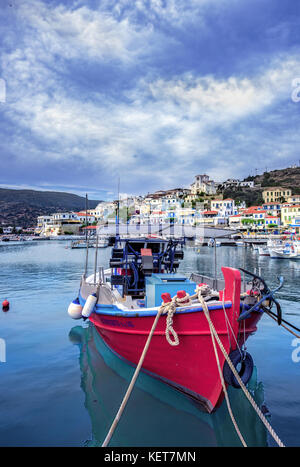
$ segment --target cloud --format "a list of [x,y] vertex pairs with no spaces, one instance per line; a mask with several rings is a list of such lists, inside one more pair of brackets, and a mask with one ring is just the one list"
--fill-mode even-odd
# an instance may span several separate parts
[[[177,68],[173,55],[167,53],[178,44],[186,54],[191,52],[182,38],[188,25],[207,32],[209,11],[230,7],[226,0],[182,2],[153,0],[132,2],[127,1],[102,2],[97,10],[77,2],[71,6],[31,0],[20,4],[12,24],[18,24],[18,38],[11,32],[4,45],[0,59],[7,90],[6,102],[2,109],[1,145],[3,154],[10,154],[1,164],[14,176],[13,183],[74,186],[74,179],[84,189],[89,186],[93,189],[113,190],[120,175],[122,191],[140,193],[162,188],[189,185],[195,173],[207,171],[219,180],[229,177],[247,175],[255,152],[257,164],[273,159],[276,163],[283,157],[293,159],[299,138],[286,122],[297,127],[299,115],[291,97],[291,81],[300,74],[300,60],[294,50],[266,55],[251,72],[236,73],[229,67],[224,74],[207,72],[205,66],[190,68],[190,61],[180,63],[182,68]],[[195,60],[198,50],[192,50]],[[174,32],[180,28],[179,36]]]

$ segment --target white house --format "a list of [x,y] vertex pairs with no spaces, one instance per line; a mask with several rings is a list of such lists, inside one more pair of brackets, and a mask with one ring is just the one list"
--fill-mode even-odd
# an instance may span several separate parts
[[211,203],[211,210],[216,211],[218,211],[219,216],[226,217],[228,217],[237,214],[237,208],[233,199],[227,198],[228,199],[220,200],[212,200]]
[[76,219],[83,223],[87,222],[86,221],[86,219],[89,224],[96,222],[96,217],[93,215],[88,213],[82,212],[74,212],[76,213],[71,213],[76,215]]

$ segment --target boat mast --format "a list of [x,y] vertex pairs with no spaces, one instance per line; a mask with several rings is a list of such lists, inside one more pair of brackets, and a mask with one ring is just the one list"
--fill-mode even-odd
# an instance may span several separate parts
[[88,232],[87,227],[87,219],[88,201],[88,196],[86,193],[86,199],[85,204],[86,204],[85,208],[86,212],[86,229],[85,227],[86,232],[85,236],[86,242],[86,251],[85,266],[84,277],[85,279],[87,275],[88,263],[88,249],[89,247],[87,233]]
[[88,196],[86,193],[85,206],[85,215],[86,233],[85,238],[86,236],[86,242],[87,240],[87,224],[88,226],[87,219],[88,203]]
[[119,214],[120,196],[120,177],[118,177],[118,194],[117,201],[116,218],[116,235],[118,238],[119,234]]

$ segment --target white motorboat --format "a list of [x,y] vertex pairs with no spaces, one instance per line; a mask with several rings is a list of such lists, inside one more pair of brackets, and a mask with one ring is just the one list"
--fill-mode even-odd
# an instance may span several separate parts
[[265,246],[259,246],[258,248],[258,252],[260,256],[270,256],[269,248],[268,247],[264,245]]
[[71,249],[83,249],[89,247],[89,248],[93,248],[94,246],[94,240],[93,242],[89,241],[87,241],[84,239],[80,240],[78,240],[72,241],[71,245]]
[[246,245],[244,241],[243,240],[240,240],[236,241],[236,246],[241,247],[245,247]]
[[292,243],[288,243],[281,247],[270,247],[269,250],[271,258],[284,259],[300,259],[300,254],[294,247]]
[[104,237],[100,237],[102,238],[98,238],[98,242],[97,244],[99,248],[105,248],[109,245],[109,241],[108,238]]

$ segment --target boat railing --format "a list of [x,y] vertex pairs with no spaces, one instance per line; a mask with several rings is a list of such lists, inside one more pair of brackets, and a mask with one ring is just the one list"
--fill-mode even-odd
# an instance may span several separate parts
[[[197,273],[192,273],[190,277],[190,280],[197,283],[197,284],[202,283],[208,284],[210,288],[220,291],[225,289],[225,280],[220,278],[215,279],[215,278],[204,275]],[[247,290],[251,289],[251,283],[242,281],[241,286],[241,293],[245,293]]]

